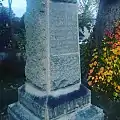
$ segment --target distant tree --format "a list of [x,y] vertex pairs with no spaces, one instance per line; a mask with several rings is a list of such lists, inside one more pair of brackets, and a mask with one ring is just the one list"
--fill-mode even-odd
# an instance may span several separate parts
[[24,13],[20,20],[20,28],[21,28],[25,30],[25,25],[24,21],[25,13]]
[[[13,17],[13,13],[11,5],[12,5],[12,0],[8,0],[8,8],[7,12],[9,16],[9,37],[10,41],[9,44],[9,48],[14,49],[15,47],[15,41],[13,35],[12,22]],[[3,4],[1,3],[5,0],[0,0],[0,4],[3,9]]]
[[96,17],[96,16],[98,9],[98,4],[99,0],[79,0],[79,17],[78,15],[79,21],[79,27],[84,33],[84,27],[86,27],[90,32],[92,25],[93,27],[94,21],[94,20]]
[[1,6],[0,9],[0,23],[2,27],[0,27],[0,30],[5,32],[0,32],[3,34],[0,34],[0,43],[1,47],[0,47],[4,52],[5,48],[4,50],[5,46],[7,48],[11,48],[14,52],[16,48],[17,49],[21,51],[25,50],[25,31],[24,18],[24,14],[21,18],[15,17],[15,15],[12,10],[11,7],[12,1],[10,0],[8,0],[9,6],[9,8],[7,8],[2,5],[2,1],[0,1]]
[[[15,30],[16,32],[14,34],[15,39],[17,44],[17,46],[21,53],[25,61],[26,58],[25,53],[25,46],[26,44],[25,31],[26,33],[25,29],[24,18],[24,14],[19,21],[18,25],[19,25],[17,30]],[[15,24],[15,26],[16,26],[16,25]]]
[[82,34],[80,33],[83,33],[85,37],[85,32],[86,34],[85,30],[87,30],[84,28],[87,28],[88,32],[90,36],[91,37],[86,36],[89,38],[82,37],[84,38],[80,39],[81,44],[80,45],[80,55],[81,59],[80,60],[82,61],[80,61],[82,65],[81,68],[81,73],[82,81],[83,83],[87,82],[86,79],[87,79],[87,75],[89,63],[90,57],[91,59],[91,54],[94,47],[94,45],[92,39],[92,34],[91,34],[93,30],[92,30],[94,26],[97,13],[98,10],[99,0],[79,0],[79,13],[78,17],[79,21],[79,36],[81,37]]
[[[0,51],[3,51],[5,49],[3,48],[8,48],[11,40],[11,28],[10,21],[9,12],[9,8],[7,8],[1,5],[0,10]],[[11,11],[12,13],[12,17],[13,19],[14,15],[13,11]]]

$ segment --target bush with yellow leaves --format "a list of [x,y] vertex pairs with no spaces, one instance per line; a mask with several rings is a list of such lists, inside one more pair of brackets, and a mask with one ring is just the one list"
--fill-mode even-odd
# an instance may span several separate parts
[[103,40],[102,41],[102,46],[101,53],[98,53],[98,49],[94,49],[91,61],[89,65],[88,80],[88,85],[92,87],[93,89],[97,91],[106,93],[110,98],[119,99],[120,97],[120,22],[117,22],[115,28],[114,33],[112,33],[108,31],[106,32]]

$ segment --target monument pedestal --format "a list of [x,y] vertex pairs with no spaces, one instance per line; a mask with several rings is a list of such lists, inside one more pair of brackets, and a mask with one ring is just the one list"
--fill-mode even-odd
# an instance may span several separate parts
[[[70,93],[58,96],[41,96],[41,97],[33,95],[29,93],[25,90],[25,85],[24,85],[18,89],[18,102],[11,104],[8,108],[9,120],[104,120],[104,115],[103,110],[91,104],[91,93],[89,89],[82,85],[80,85],[80,89]],[[47,103],[46,101],[47,99]]]
[[79,40],[78,17],[77,0],[27,0],[27,10],[25,14],[26,40],[27,41],[26,46],[26,53],[27,57],[25,69],[26,81],[25,85],[19,88],[18,93],[18,102],[13,104],[8,107],[9,120],[103,120],[104,116],[103,112],[101,109],[91,105],[91,93],[85,86],[81,85],[80,59]]

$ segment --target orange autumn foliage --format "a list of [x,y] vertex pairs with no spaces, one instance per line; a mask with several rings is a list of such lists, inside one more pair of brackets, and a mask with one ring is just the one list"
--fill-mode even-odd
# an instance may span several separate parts
[[120,98],[120,21],[118,21],[115,26],[115,30],[114,33],[112,33],[108,31],[105,32],[105,36],[103,41],[102,39],[102,50],[101,54],[98,55],[98,49],[96,48],[93,52],[93,57],[89,65],[89,70],[90,68],[88,75],[88,85],[91,86],[92,86],[92,88],[98,91],[101,91],[107,93],[111,93],[111,97],[112,96],[115,98]]

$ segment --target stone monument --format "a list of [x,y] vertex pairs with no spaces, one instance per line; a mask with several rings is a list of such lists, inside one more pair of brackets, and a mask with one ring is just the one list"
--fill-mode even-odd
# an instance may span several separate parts
[[26,53],[27,57],[25,71],[26,79],[26,83],[18,89],[18,102],[12,104],[8,106],[8,110],[9,120],[104,120],[104,115],[103,110],[91,104],[91,92],[85,86],[81,84],[80,67],[80,61],[79,44],[78,46],[79,41],[78,18],[77,11],[78,9],[77,4],[77,0],[27,0],[27,11],[25,15],[26,38],[27,40],[26,49]]

